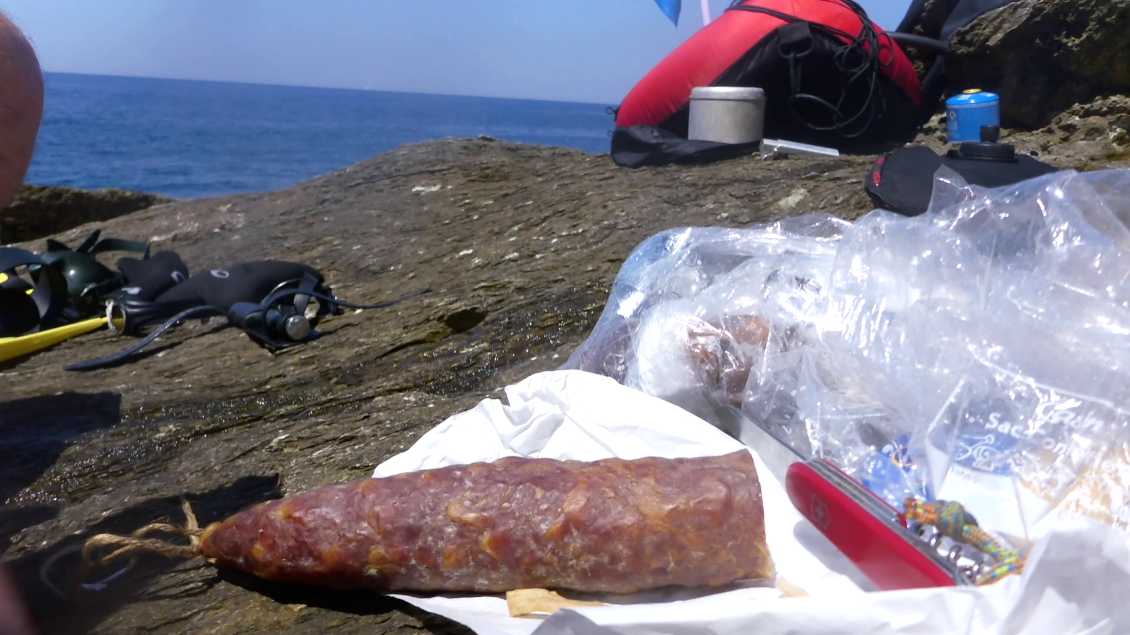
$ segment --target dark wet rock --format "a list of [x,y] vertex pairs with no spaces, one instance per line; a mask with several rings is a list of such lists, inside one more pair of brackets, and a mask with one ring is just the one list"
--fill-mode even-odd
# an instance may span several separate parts
[[173,200],[159,195],[111,188],[90,191],[75,188],[35,185],[24,185],[18,192],[10,205],[0,210],[0,241],[6,244],[34,240],[72,229],[87,223],[105,221],[169,202]]
[[1130,41],[1124,36],[1130,21],[1130,0],[1027,0],[1012,3],[984,15],[950,38],[951,50],[945,62],[953,93],[973,87],[994,92],[1001,96],[1001,118],[1003,126],[1033,129],[1043,127],[1074,105],[1089,103],[1100,97],[1130,93]]

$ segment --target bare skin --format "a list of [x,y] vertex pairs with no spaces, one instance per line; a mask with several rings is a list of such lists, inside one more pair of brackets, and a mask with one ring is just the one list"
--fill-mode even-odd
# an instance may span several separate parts
[[[0,12],[0,208],[7,205],[22,182],[33,153],[43,108],[43,81],[38,61],[29,42],[8,18]],[[31,631],[26,614],[4,571],[0,568],[0,635],[28,635]]]
[[43,79],[38,60],[31,45],[19,30],[4,14],[0,12],[0,207],[6,206],[11,200],[24,178],[32,157],[43,112],[44,90]]
[[[0,12],[0,208],[7,205],[22,182],[33,153],[43,108],[43,81],[38,61],[29,42],[8,18]],[[5,572],[0,567],[0,635],[30,635],[31,628],[17,593],[9,581]]]
[[4,571],[0,567],[0,635],[31,635],[31,629],[26,614],[21,606],[17,593],[8,580]]

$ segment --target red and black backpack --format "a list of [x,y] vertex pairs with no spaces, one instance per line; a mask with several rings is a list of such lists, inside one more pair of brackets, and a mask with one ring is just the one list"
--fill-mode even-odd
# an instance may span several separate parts
[[[731,145],[687,140],[691,89],[700,86],[745,86],[762,88],[766,94],[765,136],[825,146],[848,152],[878,153],[911,140],[924,120],[936,111],[945,83],[940,61],[946,50],[945,42],[905,33],[887,33],[872,22],[854,0],[735,0],[720,18],[706,26],[670,54],[635,86],[616,110],[616,127],[612,140],[612,157],[618,164],[631,167],[712,160],[751,153],[758,144]],[[921,48],[937,56],[925,89],[901,45]],[[958,5],[975,4],[980,12],[1013,0],[959,0]],[[922,10],[922,1],[915,1],[903,22],[909,32]]]

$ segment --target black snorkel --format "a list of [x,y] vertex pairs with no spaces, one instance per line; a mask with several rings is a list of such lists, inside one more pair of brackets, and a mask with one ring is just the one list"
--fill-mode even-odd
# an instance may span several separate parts
[[[228,270],[213,270],[196,275],[150,302],[125,297],[109,300],[106,310],[111,329],[124,334],[136,334],[145,327],[158,323],[157,328],[135,344],[113,355],[67,366],[65,370],[78,371],[99,369],[119,364],[153,342],[161,335],[185,320],[223,315],[227,317],[228,324],[240,328],[254,341],[269,350],[280,350],[308,342],[320,336],[314,327],[326,315],[342,313],[341,307],[364,309],[384,308],[429,292],[430,288],[401,298],[373,304],[357,304],[338,299],[319,272],[306,265],[273,261],[240,264]],[[271,289],[264,297],[260,292],[266,282],[272,282]],[[311,315],[310,302],[317,299],[317,310]],[[280,283],[279,274],[287,276]]]

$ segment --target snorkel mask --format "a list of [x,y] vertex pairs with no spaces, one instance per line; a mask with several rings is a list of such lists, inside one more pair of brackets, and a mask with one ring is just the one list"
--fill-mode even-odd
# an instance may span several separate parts
[[124,285],[125,277],[122,273],[116,273],[96,259],[97,254],[115,251],[140,252],[146,260],[149,256],[149,246],[145,242],[112,238],[99,240],[100,230],[95,230],[78,248],[72,249],[55,239],[48,239],[46,252],[40,257],[43,263],[58,271],[65,280],[67,293],[80,313],[84,315],[97,312],[99,300]]

